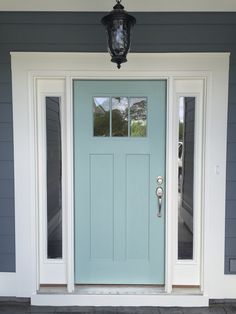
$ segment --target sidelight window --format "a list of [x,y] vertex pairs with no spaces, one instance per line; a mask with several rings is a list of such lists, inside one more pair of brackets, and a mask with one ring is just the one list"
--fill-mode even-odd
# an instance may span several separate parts
[[46,131],[47,163],[47,258],[51,259],[58,258],[62,258],[62,165],[61,142],[61,128],[60,105],[60,97],[46,97]]

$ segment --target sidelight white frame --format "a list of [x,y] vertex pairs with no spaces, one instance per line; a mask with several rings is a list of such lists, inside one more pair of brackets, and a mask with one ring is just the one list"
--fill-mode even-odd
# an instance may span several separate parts
[[35,113],[36,134],[37,142],[37,154],[35,162],[37,163],[38,193],[38,226],[39,248],[38,252],[39,260],[38,282],[42,284],[66,284],[67,280],[66,269],[66,262],[65,258],[66,254],[66,224],[64,223],[66,219],[66,209],[67,205],[66,200],[66,180],[63,180],[67,173],[66,166],[66,162],[62,162],[62,234],[62,258],[54,259],[47,258],[47,243],[48,239],[47,230],[47,153],[46,140],[47,136],[46,131],[46,97],[58,97],[59,99],[61,130],[61,157],[63,161],[66,160],[67,151],[67,147],[65,138],[66,134],[66,125],[65,120],[66,114],[65,99],[65,82],[64,78],[48,79],[35,79],[36,112]]
[[[33,304],[84,305],[187,305],[195,306],[208,305],[208,298],[225,298],[236,297],[236,292],[233,288],[236,284],[236,277],[224,274],[224,229],[225,207],[226,153],[227,129],[227,110],[229,57],[229,53],[204,53],[130,54],[128,63],[119,71],[114,68],[114,64],[110,63],[107,54],[101,53],[44,53],[12,52],[11,56],[12,60],[14,150],[15,182],[16,238],[16,296],[30,297]],[[158,295],[79,295],[74,294],[73,217],[73,131],[72,78],[89,79],[168,79],[167,131],[166,186],[166,256],[165,293]],[[175,166],[173,162],[176,158],[176,152],[173,148],[176,135],[171,132],[175,117],[172,109],[174,105],[174,80],[181,78],[192,79],[197,77],[205,79],[206,85],[205,110],[204,114],[206,119],[205,128],[203,162],[204,177],[202,199],[203,216],[202,231],[203,236],[202,245],[202,294],[198,295],[187,294],[176,295],[172,290],[173,266],[173,243],[177,243],[174,238],[173,227],[175,223],[172,213],[175,200],[172,190],[172,180]],[[65,178],[66,194],[65,204],[67,209],[66,226],[67,294],[38,294],[38,218],[37,214],[38,202],[37,192],[38,190],[37,165],[35,161],[37,154],[37,131],[35,123],[35,107],[36,103],[35,82],[36,78],[64,78],[66,86],[65,93],[67,108],[65,122],[68,128],[66,134],[67,152],[65,161],[67,165]],[[213,214],[216,220],[214,229],[211,224]],[[221,194],[218,193],[219,180],[221,184]],[[217,142],[213,141],[217,136]],[[220,123],[221,129],[217,128]]]
[[[173,113],[175,117],[173,126],[174,130],[174,133],[178,135],[179,127],[178,123],[179,121],[179,97],[195,97],[195,116],[194,139],[194,147],[193,164],[194,168],[193,181],[193,258],[184,260],[178,259],[178,249],[177,244],[174,248],[173,253],[173,278],[172,284],[175,286],[185,285],[183,286],[197,286],[201,287],[202,283],[201,276],[201,270],[202,242],[201,244],[202,236],[202,210],[204,210],[204,206],[202,196],[202,188],[204,180],[203,162],[205,130],[205,117],[204,113],[206,101],[205,102],[206,79],[196,77],[191,79],[187,78],[178,78],[174,84],[174,91],[175,101],[173,109]],[[176,240],[177,243],[178,239],[178,208],[175,207],[174,214],[174,218],[175,222],[173,227]],[[174,167],[174,172],[173,185],[178,187],[178,181],[176,182],[178,167],[175,162]],[[178,204],[178,194],[177,189],[173,195],[175,199],[175,204]],[[177,152],[178,139],[177,139],[174,146]]]

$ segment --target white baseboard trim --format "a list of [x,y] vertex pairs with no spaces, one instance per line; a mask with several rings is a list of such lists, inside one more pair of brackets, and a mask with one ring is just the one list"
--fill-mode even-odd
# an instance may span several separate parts
[[9,297],[15,297],[16,295],[16,273],[0,272],[0,296]]
[[61,294],[51,295],[37,294],[31,296],[31,304],[39,306],[154,306],[171,307],[175,306],[186,307],[200,307],[209,305],[209,299],[207,296],[199,295],[175,295],[171,294],[155,295],[93,295]]

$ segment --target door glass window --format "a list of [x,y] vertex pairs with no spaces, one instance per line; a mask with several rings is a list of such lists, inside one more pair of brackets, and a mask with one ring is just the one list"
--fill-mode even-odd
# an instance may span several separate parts
[[126,97],[112,97],[112,136],[119,136],[123,137],[124,136],[128,137],[128,98]]
[[133,137],[145,137],[147,132],[147,98],[131,98],[130,101],[130,136]]
[[93,122],[94,120],[93,128],[94,128],[93,132],[94,136],[105,137],[147,137],[147,97],[122,97],[118,96],[110,97],[105,97],[101,96],[99,97],[93,97]]
[[62,258],[62,174],[61,139],[60,104],[60,97],[46,97],[46,127],[47,161],[47,258],[52,259],[58,258]]
[[93,100],[93,111],[94,131],[94,136],[110,136],[110,101],[109,97],[94,97]]
[[179,97],[179,132],[178,155],[178,259],[180,260],[193,259],[194,219],[194,197],[193,193],[194,189],[194,149],[195,127],[195,97]]

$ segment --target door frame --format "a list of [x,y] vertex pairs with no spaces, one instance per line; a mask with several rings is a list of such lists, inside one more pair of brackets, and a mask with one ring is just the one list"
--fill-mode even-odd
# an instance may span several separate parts
[[[167,79],[168,83],[167,107],[166,170],[166,216],[165,293],[173,297],[172,285],[174,236],[172,231],[174,222],[171,210],[175,200],[171,187],[173,183],[172,178],[176,170],[173,161],[176,157],[175,136],[171,131],[175,118],[172,109],[175,103],[174,86],[175,80],[200,78],[204,80],[206,91],[204,102],[205,130],[203,160],[204,171],[203,182],[204,191],[202,199],[202,235],[202,289],[204,294],[201,303],[198,295],[194,301],[184,296],[179,302],[194,305],[207,304],[209,296],[225,295],[235,283],[235,279],[228,280],[223,271],[224,261],[224,232],[225,202],[226,158],[229,53],[154,53],[130,54],[128,63],[118,72],[109,61],[107,54],[101,53],[42,53],[12,52],[13,110],[15,185],[16,249],[16,274],[17,296],[30,296],[35,303],[50,302],[54,297],[46,295],[47,301],[42,301],[43,296],[37,294],[39,286],[38,275],[38,204],[37,193],[38,189],[37,152],[37,127],[35,109],[36,101],[35,86],[37,79],[64,78],[66,86],[65,94],[68,110],[65,118],[65,122],[69,128],[65,138],[67,142],[67,173],[65,178],[67,185],[65,200],[68,212],[66,219],[67,226],[66,230],[67,290],[70,293],[74,291],[74,258],[73,247],[74,243],[73,216],[73,151],[72,82],[73,78],[86,79]],[[158,304],[158,297],[151,302],[146,295],[141,299],[139,295],[133,305]],[[210,282],[218,271],[223,282],[220,288]],[[217,179],[222,182],[221,188],[222,194],[214,201],[214,196],[218,193]],[[102,304],[115,304],[123,301],[105,297],[108,301]],[[216,230],[210,229],[212,215],[216,216]],[[91,302],[85,299],[75,301],[81,305]],[[67,302],[65,297],[57,299],[59,303]],[[30,277],[28,263],[25,262],[26,257],[30,265]],[[215,263],[213,267],[209,267],[211,261]],[[218,140],[215,144],[214,139],[218,134]],[[124,298],[124,304],[131,303]],[[220,133],[217,127],[220,123],[221,127]],[[93,304],[99,303],[95,297]],[[160,304],[165,304],[167,299]]]

